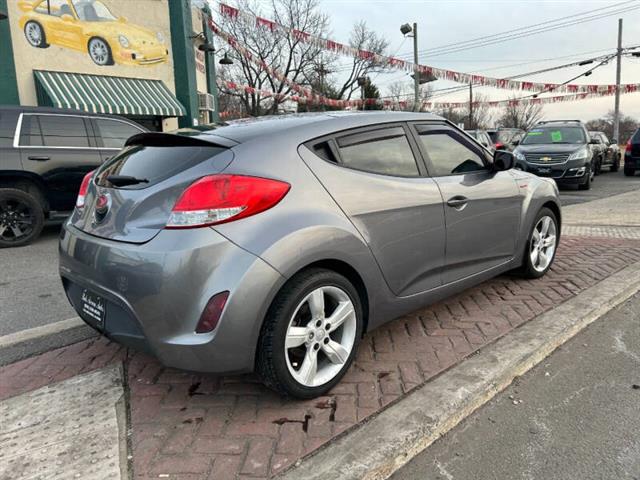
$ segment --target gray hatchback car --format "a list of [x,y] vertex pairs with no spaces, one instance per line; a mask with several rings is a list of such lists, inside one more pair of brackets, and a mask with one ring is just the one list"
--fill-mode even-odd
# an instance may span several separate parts
[[117,342],[152,353],[166,366],[196,371],[222,373],[257,372],[268,386],[293,397],[308,398],[323,394],[338,382],[352,361],[361,335],[385,322],[514,268],[530,279],[545,275],[553,261],[560,233],[560,205],[554,181],[512,169],[513,156],[500,150],[493,155],[449,122],[431,114],[373,113],[333,113],[265,118],[228,125],[207,132],[145,133],[132,137],[120,153],[84,179],[74,213],[64,226],[60,242],[60,272],[67,296],[79,315],[90,325]]

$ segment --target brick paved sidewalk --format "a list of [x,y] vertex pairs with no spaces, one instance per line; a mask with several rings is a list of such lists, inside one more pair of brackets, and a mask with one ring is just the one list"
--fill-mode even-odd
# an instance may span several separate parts
[[305,402],[284,400],[261,386],[253,376],[217,378],[209,375],[191,374],[163,367],[147,356],[124,349],[103,339],[90,340],[0,368],[0,399],[14,395],[119,361],[125,361],[129,386],[134,470],[135,478],[223,479],[236,478],[267,478],[392,402],[475,351],[543,312],[640,259],[640,242],[628,239],[563,237],[553,269],[542,280],[530,281],[505,276],[486,282],[455,297],[403,317],[368,334],[362,341],[356,362],[339,385],[327,397]]

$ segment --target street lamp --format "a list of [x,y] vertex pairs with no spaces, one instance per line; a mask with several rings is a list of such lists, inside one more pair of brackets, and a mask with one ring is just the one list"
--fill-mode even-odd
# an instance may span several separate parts
[[419,93],[420,77],[418,67],[418,46],[417,27],[417,23],[413,23],[413,27],[407,23],[404,23],[400,28],[400,32],[406,37],[408,36],[413,37],[414,51],[414,111],[419,111],[419,105],[418,107],[419,97]]
[[201,51],[205,53],[211,53],[215,52],[215,48],[213,44],[208,42],[206,42],[201,44],[197,47],[199,51]]
[[222,59],[219,60],[219,64],[224,65],[232,65],[233,63],[232,59],[229,58],[227,53],[225,51],[225,53]]

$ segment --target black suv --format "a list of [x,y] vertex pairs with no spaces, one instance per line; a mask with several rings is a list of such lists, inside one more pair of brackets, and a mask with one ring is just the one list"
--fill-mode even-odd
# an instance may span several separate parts
[[640,130],[639,128],[627,142],[624,157],[624,174],[627,176],[635,176],[636,171],[640,170]]
[[559,120],[553,121],[540,122],[528,131],[514,151],[514,155],[516,162],[516,168],[541,176],[553,178],[560,185],[578,185],[579,189],[589,190],[595,173],[594,162],[594,156],[591,145],[595,143],[590,137],[583,123],[577,120]]
[[0,106],[0,248],[24,245],[38,237],[46,220],[62,219],[73,209],[81,182],[85,174],[94,169],[121,149],[127,138],[146,129],[124,118],[88,114],[87,112],[49,108]]

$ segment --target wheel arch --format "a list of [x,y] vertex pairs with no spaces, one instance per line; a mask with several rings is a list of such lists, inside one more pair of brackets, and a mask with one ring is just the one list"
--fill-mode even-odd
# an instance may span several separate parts
[[558,233],[561,234],[562,220],[561,208],[556,202],[552,201],[548,201],[542,205],[541,208],[547,208],[553,212],[558,222]]
[[43,205],[45,214],[49,212],[50,208],[47,196],[47,189],[45,184],[41,178],[37,175],[29,172],[17,171],[0,171],[0,188],[14,188],[22,190],[28,193],[32,193],[35,188]]

